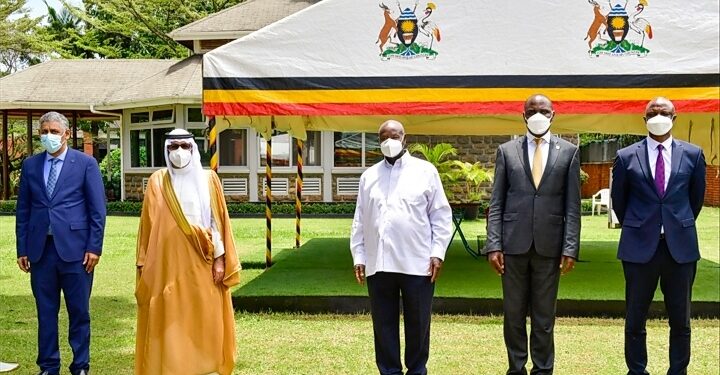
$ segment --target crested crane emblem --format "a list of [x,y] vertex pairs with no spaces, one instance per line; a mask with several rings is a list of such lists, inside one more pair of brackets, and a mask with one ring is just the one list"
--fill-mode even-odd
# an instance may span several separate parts
[[594,18],[589,28],[585,39],[588,43],[590,57],[597,57],[601,55],[618,56],[632,56],[645,57],[651,51],[644,46],[647,41],[653,38],[652,28],[648,20],[640,15],[648,5],[648,0],[639,0],[632,14],[628,13],[627,8],[628,0],[608,2],[609,12],[604,12],[598,0],[587,0],[593,7]]
[[399,0],[397,4],[397,18],[393,17],[393,10],[383,3],[379,5],[383,12],[384,22],[380,30],[376,43],[379,47],[381,60],[398,59],[411,59],[422,57],[429,59],[435,59],[439,53],[433,49],[433,44],[441,40],[440,30],[436,23],[430,17],[437,8],[434,2],[428,2],[420,19],[416,14],[419,0],[416,0],[413,8],[407,7],[403,9]]

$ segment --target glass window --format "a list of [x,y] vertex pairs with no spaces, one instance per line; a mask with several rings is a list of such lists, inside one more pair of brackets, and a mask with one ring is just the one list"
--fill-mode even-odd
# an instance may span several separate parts
[[130,118],[131,125],[132,124],[146,123],[149,122],[149,112],[137,112],[135,113],[131,113]]
[[218,145],[219,157],[219,165],[224,166],[247,166],[247,129],[228,129],[223,131],[219,135]]
[[173,130],[173,128],[153,128],[152,131],[153,137],[152,141],[153,165],[155,167],[166,167],[165,154],[165,144],[166,134]]
[[187,122],[204,122],[204,117],[202,113],[201,108],[197,107],[190,107],[192,108],[187,108]]
[[[292,138],[287,134],[272,136],[272,167],[290,167],[290,156],[292,151],[291,142]],[[261,137],[259,150],[260,158],[260,166],[266,166],[266,152],[267,142]]]
[[130,130],[131,152],[131,167],[150,167],[149,157],[149,153],[151,146],[151,130],[148,129],[144,130]]
[[206,138],[205,134],[204,129],[186,129],[193,135],[199,151],[200,151],[200,155],[201,161],[202,166],[206,167],[210,165],[210,158],[211,156],[209,150],[209,144],[206,150],[206,141],[205,143]]
[[[307,138],[303,144],[303,166],[321,166],[321,132],[317,131],[307,131]],[[297,140],[292,138],[293,146],[292,144],[293,165],[297,165]]]
[[162,121],[166,122],[169,121],[173,121],[173,113],[174,113],[173,109],[168,109],[164,110],[156,110],[152,112],[152,121],[155,122]]
[[364,148],[365,156],[365,166],[368,167],[373,165],[383,159],[383,155],[380,148],[378,136],[376,133],[365,133],[365,150]]
[[353,132],[334,132],[334,165],[337,167],[362,167],[362,157],[363,133]]

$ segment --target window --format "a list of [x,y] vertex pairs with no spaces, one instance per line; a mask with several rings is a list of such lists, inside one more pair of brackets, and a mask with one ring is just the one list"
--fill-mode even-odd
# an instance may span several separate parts
[[[287,134],[272,136],[271,153],[273,167],[290,167],[290,157],[292,150],[291,142],[292,138]],[[264,139],[260,139],[259,155],[260,157],[260,166],[266,166],[267,147],[267,143]]]
[[145,123],[149,122],[149,112],[137,112],[135,113],[131,113],[130,119],[130,123],[132,124],[136,124]]
[[219,165],[224,166],[247,166],[247,129],[228,129],[221,132],[218,137]]
[[162,110],[158,110],[152,111],[152,122],[172,122],[174,118],[173,119],[174,110],[172,109],[164,109]]
[[[272,167],[289,167],[297,165],[297,141],[288,134],[280,134],[272,137]],[[303,148],[303,166],[317,166],[321,165],[321,133],[316,131],[309,131],[307,134],[307,139],[304,143]],[[266,166],[266,143],[264,139],[261,139],[259,148],[260,166]]]
[[144,130],[130,130],[131,154],[131,167],[150,167],[149,153],[151,146],[151,131],[149,128]]
[[165,149],[164,145],[167,133],[174,129],[174,108],[151,109],[130,113],[130,150],[131,168],[157,168],[166,166],[165,157]]
[[[307,134],[307,139],[303,143],[303,166],[321,166],[321,132],[315,131],[309,131]],[[297,141],[293,138],[293,165],[297,165]]]
[[368,133],[346,132],[336,132],[334,135],[334,167],[368,167],[383,159],[383,156],[380,150],[377,134]]
[[152,141],[153,159],[153,167],[166,167],[165,154],[165,144],[166,134],[173,130],[171,126],[170,128],[153,128],[152,131],[153,137]]
[[186,121],[190,123],[204,123],[205,120],[200,107],[190,107],[188,109],[187,107],[187,112]]
[[198,149],[200,153],[200,157],[202,166],[206,167],[210,165],[210,158],[211,156],[209,151],[206,147],[206,138],[205,134],[204,129],[186,129],[194,136],[194,140],[197,145]]

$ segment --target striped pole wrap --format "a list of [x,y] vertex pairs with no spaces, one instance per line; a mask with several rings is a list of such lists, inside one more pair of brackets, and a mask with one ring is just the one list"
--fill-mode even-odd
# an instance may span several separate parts
[[209,129],[208,133],[209,145],[209,151],[211,156],[210,161],[210,166],[213,171],[218,172],[218,161],[219,159],[217,147],[217,136],[216,117],[210,117],[208,124]]
[[272,143],[271,139],[266,139],[266,178],[265,195],[266,207],[265,211],[266,215],[266,268],[271,267],[272,263],[272,210],[271,212],[272,204],[271,182],[272,180]]
[[296,218],[296,223],[295,227],[296,231],[295,240],[295,247],[300,249],[301,235],[301,222],[302,204],[301,202],[302,198],[303,176],[303,160],[302,155],[303,145],[303,141],[299,139],[296,139],[297,145],[297,167],[296,190],[296,200],[295,204]]

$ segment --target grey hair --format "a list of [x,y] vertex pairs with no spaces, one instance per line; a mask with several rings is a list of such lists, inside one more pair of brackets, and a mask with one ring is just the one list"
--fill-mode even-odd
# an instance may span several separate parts
[[40,117],[39,121],[40,127],[46,122],[56,122],[60,124],[64,131],[69,130],[69,121],[65,116],[57,112],[51,111],[44,114]]

